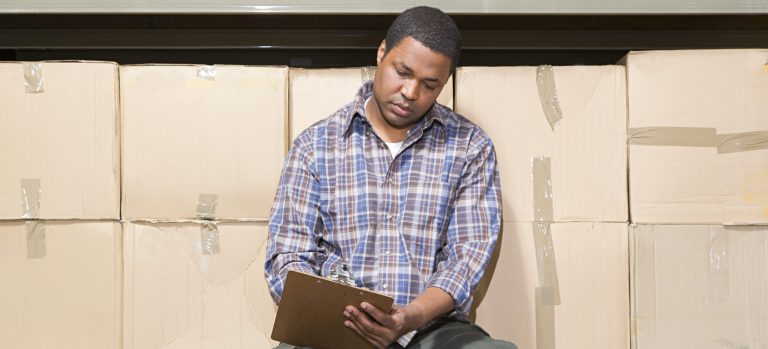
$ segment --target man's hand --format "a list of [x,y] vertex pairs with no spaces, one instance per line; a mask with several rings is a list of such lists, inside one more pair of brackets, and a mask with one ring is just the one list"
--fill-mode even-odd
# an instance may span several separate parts
[[450,295],[438,288],[429,287],[418,297],[403,308],[395,308],[391,314],[383,312],[367,302],[360,303],[364,313],[353,306],[347,306],[344,312],[346,318],[345,325],[377,347],[382,349],[387,347],[403,335],[413,330],[418,329],[439,316],[448,312],[454,308],[453,300]]
[[362,302],[361,307],[365,313],[353,306],[347,306],[344,312],[346,318],[345,325],[378,348],[383,349],[387,347],[394,342],[401,336],[410,331],[407,325],[408,321],[406,312],[401,308],[395,308],[391,315],[386,313],[366,302]]

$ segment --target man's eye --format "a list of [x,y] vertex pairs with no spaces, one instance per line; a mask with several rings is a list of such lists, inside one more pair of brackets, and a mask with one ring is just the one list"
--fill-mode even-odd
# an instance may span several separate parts
[[435,90],[436,88],[437,87],[432,85],[426,84],[424,85],[426,89],[431,90]]
[[399,70],[397,70],[398,75],[402,77],[407,77],[408,75],[407,73]]

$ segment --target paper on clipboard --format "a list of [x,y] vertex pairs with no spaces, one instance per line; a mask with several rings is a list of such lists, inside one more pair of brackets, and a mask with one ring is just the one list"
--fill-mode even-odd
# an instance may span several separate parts
[[345,318],[343,312],[347,305],[353,305],[357,306],[364,301],[369,303],[382,310],[391,310],[394,298],[360,288],[349,286],[334,282],[324,278],[289,270],[273,328],[271,339],[297,346],[304,346],[316,349],[348,349],[373,348],[373,346],[344,325]]

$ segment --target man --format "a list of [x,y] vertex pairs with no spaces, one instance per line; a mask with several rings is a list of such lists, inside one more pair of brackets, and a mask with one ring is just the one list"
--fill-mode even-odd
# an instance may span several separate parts
[[379,348],[515,348],[511,343],[491,340],[479,327],[466,323],[472,303],[472,295],[490,259],[500,226],[500,188],[494,148],[486,134],[466,119],[435,101],[459,60],[460,34],[453,20],[437,8],[417,7],[405,11],[393,22],[377,52],[377,69],[374,80],[362,86],[352,102],[300,134],[288,154],[270,219],[270,235],[265,272],[274,299],[279,302],[287,272],[293,270],[324,276],[342,264],[349,264],[357,285],[394,297],[397,310],[378,309],[366,303],[349,305],[344,312],[347,327]]

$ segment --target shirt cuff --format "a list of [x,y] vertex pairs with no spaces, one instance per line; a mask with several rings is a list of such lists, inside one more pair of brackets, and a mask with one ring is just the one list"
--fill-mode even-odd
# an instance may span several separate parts
[[418,331],[414,330],[398,338],[396,342],[400,345],[405,348],[410,342],[416,334],[417,332]]
[[270,289],[272,297],[275,303],[279,305],[281,299],[285,284],[288,272],[292,270],[295,271],[305,273],[305,274],[316,275],[311,267],[303,263],[288,263],[279,271],[278,278],[279,282]]
[[434,273],[427,285],[427,287],[435,287],[440,289],[449,294],[453,298],[455,310],[461,316],[466,310],[464,309],[470,300],[470,285],[465,275],[461,273],[448,269],[444,269]]

